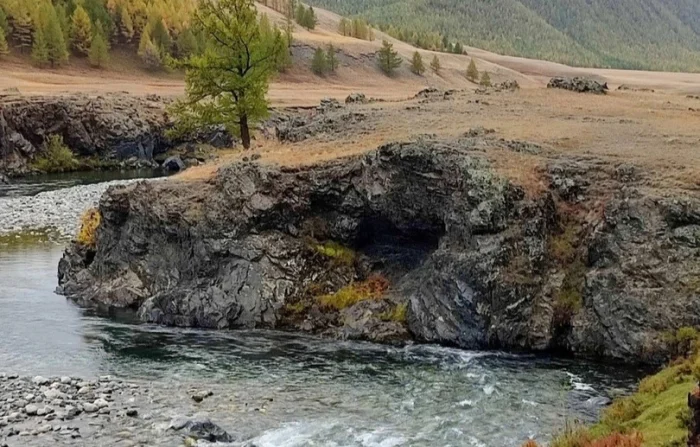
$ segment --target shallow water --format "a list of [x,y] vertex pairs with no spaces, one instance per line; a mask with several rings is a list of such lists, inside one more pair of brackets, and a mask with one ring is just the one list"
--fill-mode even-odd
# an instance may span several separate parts
[[638,379],[638,372],[578,361],[459,350],[433,346],[390,347],[358,342],[340,342],[284,333],[256,331],[223,332],[171,329],[94,316],[53,293],[56,283],[56,266],[63,247],[53,244],[40,244],[21,247],[0,247],[0,372],[50,376],[69,375],[88,377],[110,374],[129,380],[151,382],[160,393],[154,408],[162,420],[194,410],[186,392],[191,387],[212,389],[216,393],[206,408],[209,416],[225,428],[257,446],[517,446],[529,437],[545,440],[568,421],[595,419],[600,407],[592,400],[625,390]]

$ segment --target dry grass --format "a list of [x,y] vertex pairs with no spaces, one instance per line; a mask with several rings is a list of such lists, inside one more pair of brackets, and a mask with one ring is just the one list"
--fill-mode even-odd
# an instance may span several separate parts
[[97,230],[101,222],[101,213],[95,208],[91,208],[84,213],[81,218],[81,225],[78,233],[76,237],[76,241],[83,246],[90,248],[95,248],[97,240],[96,241]]
[[332,294],[325,295],[318,297],[319,304],[323,307],[329,309],[341,310],[352,306],[362,301],[381,299],[389,288],[389,284],[387,279],[380,275],[374,275],[365,281],[350,284],[347,286]]

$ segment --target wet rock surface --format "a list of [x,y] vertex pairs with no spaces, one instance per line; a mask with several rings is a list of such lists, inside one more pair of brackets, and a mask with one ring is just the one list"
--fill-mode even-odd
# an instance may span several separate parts
[[[286,328],[342,337],[397,343],[407,339],[472,348],[495,348],[519,350],[564,350],[579,354],[614,358],[630,362],[659,361],[665,354],[664,333],[682,326],[700,325],[700,291],[692,278],[698,277],[700,199],[693,197],[667,198],[648,196],[636,187],[639,176],[630,165],[613,166],[596,159],[558,159],[546,171],[551,186],[533,197],[496,175],[482,155],[485,144],[517,151],[528,145],[472,138],[455,142],[432,140],[391,144],[362,156],[301,168],[280,168],[241,162],[220,170],[216,178],[195,188],[168,182],[112,187],[99,202],[103,220],[96,251],[88,253],[76,246],[69,247],[58,269],[62,292],[83,306],[137,309],[143,320],[167,325],[215,328]],[[326,312],[316,299],[380,273],[391,283],[382,300],[352,303],[338,312]],[[317,249],[329,240],[358,253],[351,262],[341,262]]]
[[570,90],[576,92],[583,93],[606,94],[608,90],[607,83],[601,83],[595,80],[579,77],[570,78],[560,77],[555,77],[550,80],[546,88],[556,88]]

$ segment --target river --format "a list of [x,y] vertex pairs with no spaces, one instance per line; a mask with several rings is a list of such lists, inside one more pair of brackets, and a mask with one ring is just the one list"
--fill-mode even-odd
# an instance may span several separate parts
[[[166,422],[171,417],[203,410],[216,422],[246,441],[238,445],[265,447],[318,446],[499,446],[518,446],[529,437],[546,440],[569,421],[591,421],[597,417],[601,399],[629,390],[639,377],[639,372],[587,362],[493,352],[475,352],[435,346],[390,347],[366,343],[335,341],[285,333],[257,331],[222,332],[174,329],[139,324],[125,315],[106,320],[80,308],[53,293],[56,286],[56,266],[63,250],[60,241],[0,245],[0,372],[28,375],[94,377],[109,374],[124,380],[150,384],[156,397],[148,402],[155,421]],[[194,408],[187,391],[192,388],[214,390],[214,396],[205,407]],[[37,441],[15,436],[13,445],[37,445]],[[113,445],[85,439],[81,445]],[[106,433],[107,439],[118,440],[118,433]],[[146,437],[141,445],[151,444]]]

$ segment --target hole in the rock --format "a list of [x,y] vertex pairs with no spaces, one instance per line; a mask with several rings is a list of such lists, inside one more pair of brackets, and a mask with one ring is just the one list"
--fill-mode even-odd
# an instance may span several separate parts
[[441,223],[425,223],[413,225],[409,228],[399,228],[386,218],[379,216],[373,216],[364,219],[358,229],[357,238],[355,242],[356,248],[366,254],[377,264],[377,268],[385,268],[407,270],[415,268],[432,252],[437,249],[440,239],[444,234],[444,228]]

